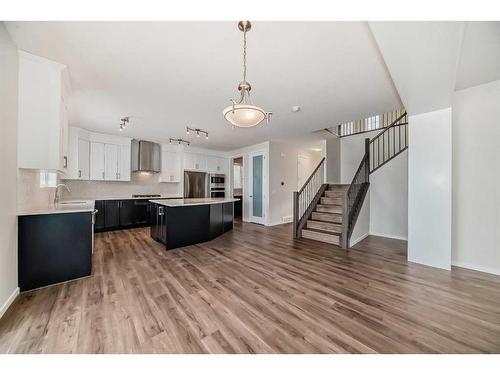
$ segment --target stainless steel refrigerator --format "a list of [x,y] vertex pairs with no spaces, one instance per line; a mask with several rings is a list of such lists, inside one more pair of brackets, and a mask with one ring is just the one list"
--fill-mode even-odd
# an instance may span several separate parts
[[184,171],[184,198],[205,198],[209,197],[209,184],[208,173],[200,172]]

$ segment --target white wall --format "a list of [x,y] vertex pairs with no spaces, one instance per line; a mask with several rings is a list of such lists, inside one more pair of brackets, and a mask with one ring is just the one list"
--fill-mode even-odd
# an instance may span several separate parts
[[409,117],[408,186],[408,260],[414,262],[445,269],[451,269],[451,255],[452,185],[452,112],[450,108],[440,110]]
[[406,240],[408,235],[408,151],[405,151],[399,155],[370,175],[370,234],[380,236]]
[[500,80],[455,92],[453,103],[453,237],[452,264],[496,274],[500,274],[500,132]]
[[17,220],[16,216],[17,162],[17,90],[18,64],[17,51],[10,38],[3,24],[0,23],[0,127],[0,175],[2,179],[0,186],[0,318],[18,293],[17,266]]
[[340,183],[341,179],[341,139],[337,137],[329,138],[325,143],[326,153],[326,181],[332,183]]

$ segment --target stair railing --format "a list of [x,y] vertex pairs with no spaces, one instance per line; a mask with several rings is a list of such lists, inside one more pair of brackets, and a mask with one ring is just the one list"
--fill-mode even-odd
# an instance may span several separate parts
[[355,174],[349,187],[344,195],[343,228],[340,241],[342,248],[349,248],[349,241],[367,191],[368,191],[369,183],[370,150],[369,152],[370,138],[365,138],[365,154]]
[[325,159],[324,156],[299,191],[293,193],[293,236],[297,239],[301,237],[301,231],[306,222],[328,185],[323,182],[325,181],[324,170]]
[[407,129],[408,121],[406,111],[403,114],[370,141],[369,152],[371,156],[370,167],[370,174],[372,173],[384,165],[389,161],[404,151],[408,148],[408,133]]

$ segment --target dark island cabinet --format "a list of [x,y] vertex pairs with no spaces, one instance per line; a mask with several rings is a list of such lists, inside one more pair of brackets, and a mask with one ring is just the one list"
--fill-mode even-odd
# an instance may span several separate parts
[[98,211],[96,215],[96,220],[95,231],[99,232],[122,229],[149,226],[151,214],[150,215],[151,203],[146,199],[128,199],[126,200],[99,200],[95,201],[95,207]]
[[21,292],[91,275],[93,238],[92,227],[92,212],[78,212],[76,213],[65,213],[19,216],[18,221],[18,280]]

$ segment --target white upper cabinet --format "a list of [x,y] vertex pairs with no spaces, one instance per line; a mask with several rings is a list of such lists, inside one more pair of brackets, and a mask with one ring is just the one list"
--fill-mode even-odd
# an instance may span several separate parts
[[196,168],[196,154],[190,153],[183,153],[183,169],[190,170],[195,170]]
[[213,156],[207,156],[207,171],[210,173],[217,173],[222,174],[226,173],[225,163],[227,162],[227,159],[221,157]]
[[118,180],[123,181],[130,181],[131,177],[131,148],[130,144],[128,145],[120,145],[119,147]]
[[78,152],[77,157],[77,172],[76,177],[77,179],[88,180],[90,177],[90,141],[83,139],[78,139],[77,152]]
[[118,168],[119,160],[119,146],[112,144],[105,144],[105,180],[119,180],[119,172]]
[[90,180],[105,180],[105,144],[98,142],[90,142]]
[[18,97],[18,168],[25,168],[66,172],[68,159],[67,154],[68,130],[67,107],[67,97],[70,92],[69,81],[67,77],[67,71],[64,65],[19,50]]
[[162,151],[162,165],[161,169],[160,182],[171,182],[180,183],[181,177],[180,154],[176,152],[168,151]]

